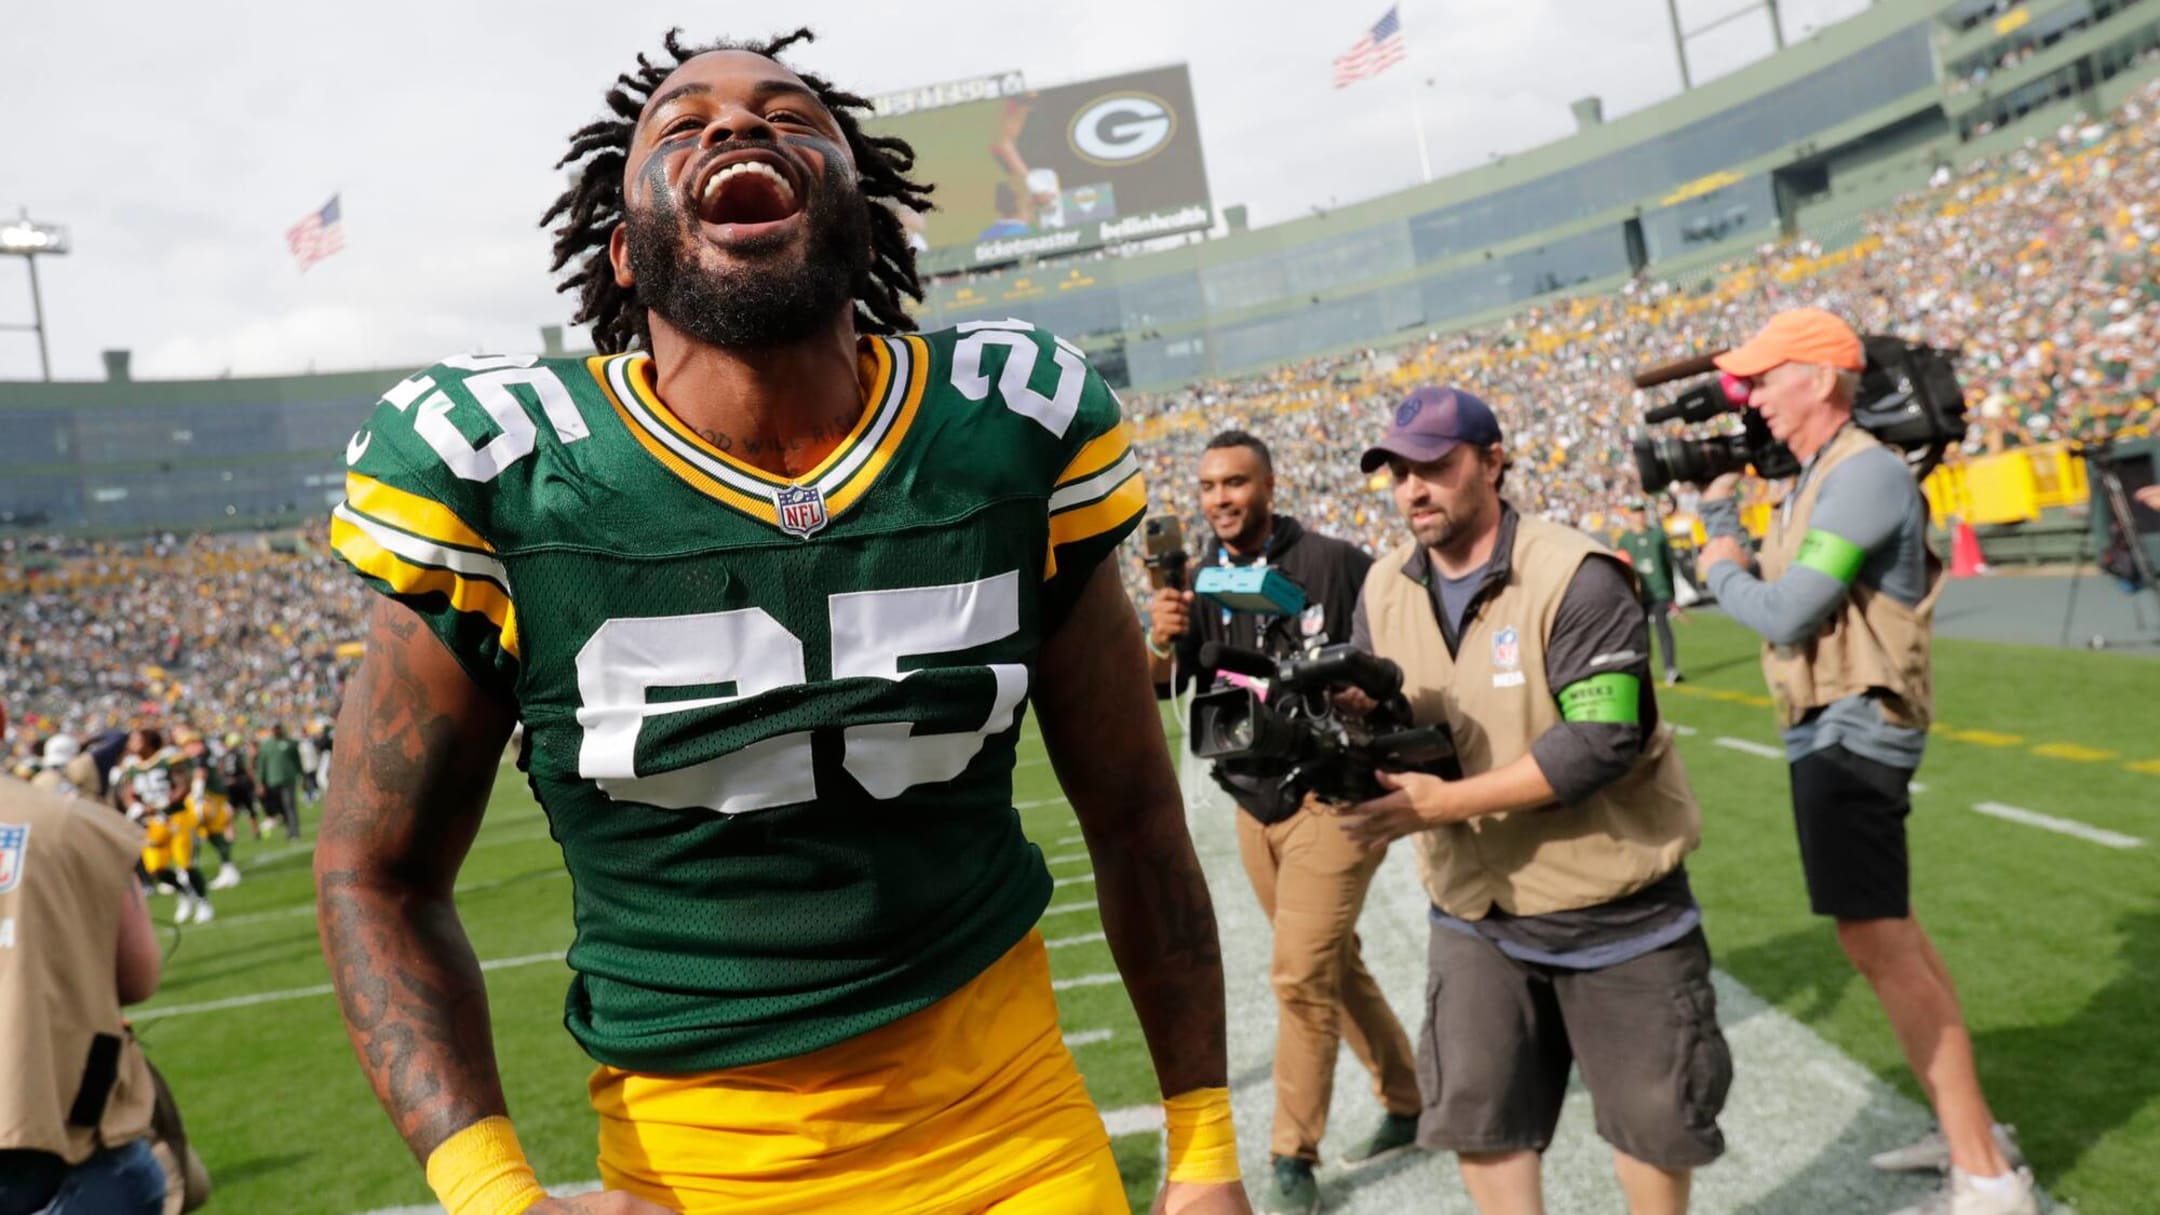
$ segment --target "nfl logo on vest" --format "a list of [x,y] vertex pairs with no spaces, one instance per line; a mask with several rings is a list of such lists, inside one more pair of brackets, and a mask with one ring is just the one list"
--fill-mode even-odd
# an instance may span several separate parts
[[26,858],[28,825],[0,824],[0,893],[11,891],[19,882]]
[[822,490],[815,486],[787,486],[776,490],[774,496],[779,526],[788,533],[807,538],[825,526],[828,518]]

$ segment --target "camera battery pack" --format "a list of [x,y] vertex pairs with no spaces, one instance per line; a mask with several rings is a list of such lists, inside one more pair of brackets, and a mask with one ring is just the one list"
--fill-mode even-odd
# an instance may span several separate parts
[[1235,612],[1274,615],[1295,615],[1305,608],[1307,600],[1301,588],[1277,568],[1265,566],[1217,566],[1201,570],[1193,586],[1196,594],[1225,609]]

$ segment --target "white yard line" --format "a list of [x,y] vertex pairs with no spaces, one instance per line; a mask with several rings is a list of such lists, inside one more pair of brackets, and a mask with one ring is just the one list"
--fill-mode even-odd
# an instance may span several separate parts
[[1677,736],[1684,737],[1693,737],[1699,732],[1695,727],[1677,723],[1670,723]]
[[1053,991],[1061,991],[1079,988],[1117,984],[1122,982],[1121,976],[1114,972],[1107,972],[1077,976],[1053,981],[1052,985]]
[[1981,814],[2042,829],[2116,849],[2129,849],[2142,846],[2146,840],[2072,820],[1996,802],[1975,803],[1973,809]]
[[1713,740],[1715,745],[1737,751],[1766,758],[1777,759],[1786,759],[1786,753],[1782,748],[1721,735]]
[[1053,865],[1086,862],[1092,858],[1085,852],[1061,853],[1060,854],[1046,857],[1046,863]]
[[1052,916],[1087,912],[1097,910],[1098,906],[1095,902],[1072,902],[1061,904],[1054,904],[1046,908],[1042,914],[1045,919]]
[[[332,994],[334,989],[328,983],[304,987],[257,993],[204,1002],[157,1007],[129,1013],[129,1021],[141,1022]],[[548,963],[562,964],[564,955],[560,951],[484,961],[479,966],[484,972]]]
[[[205,925],[195,925],[189,931],[200,931],[303,916],[312,917],[316,906],[311,902],[280,908],[220,917]],[[454,894],[466,895],[528,882],[567,879],[569,873],[565,870],[537,875],[527,875],[460,884],[455,888]]]
[[1106,941],[1106,934],[1100,931],[1047,940],[1046,947],[1052,949],[1068,948]]
[[1014,808],[1019,811],[1066,804],[1066,798],[1060,796],[1015,803]]
[[1159,1132],[1163,1127],[1165,1118],[1160,1104],[1145,1104],[1115,1110],[1103,1111],[1102,1116],[1106,1129],[1112,1137],[1149,1132]]
[[1066,847],[1076,846],[1084,844],[1084,836],[1076,833],[1059,837],[1056,842],[1059,846]]
[[1064,1044],[1069,1048],[1075,1048],[1103,1043],[1113,1039],[1114,1030],[1105,1028],[1064,1034]]
[[1068,886],[1084,884],[1093,884],[1096,878],[1091,874],[1085,874],[1068,877],[1054,879],[1053,888],[1060,888]]

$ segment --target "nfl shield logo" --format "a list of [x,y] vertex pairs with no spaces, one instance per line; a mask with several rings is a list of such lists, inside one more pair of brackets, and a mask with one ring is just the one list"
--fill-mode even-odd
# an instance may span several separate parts
[[1324,634],[1326,625],[1324,604],[1311,604],[1300,613],[1299,622],[1302,635],[1308,639],[1318,637]]
[[1511,669],[1517,667],[1520,661],[1519,636],[1516,628],[1510,625],[1495,634],[1492,647],[1492,659],[1494,667],[1502,669]]
[[29,825],[0,824],[0,893],[6,893],[14,889],[20,880],[24,865]]
[[815,486],[787,486],[776,490],[774,496],[779,526],[788,533],[806,538],[823,528],[828,520],[823,491]]

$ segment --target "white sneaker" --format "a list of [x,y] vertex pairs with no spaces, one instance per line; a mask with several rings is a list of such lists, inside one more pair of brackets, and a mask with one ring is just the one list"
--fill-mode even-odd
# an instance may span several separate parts
[[195,902],[192,896],[184,892],[176,892],[177,902],[173,918],[174,924],[186,924],[192,920]]
[[[1891,1172],[1909,1172],[1928,1171],[1943,1173],[1950,1171],[1951,1164],[1947,1140],[1938,1126],[1919,1140],[1904,1147],[1890,1150],[1871,1157],[1870,1162],[1875,1169]],[[2013,1169],[2023,1167],[2026,1162],[2014,1139],[2015,1127],[1998,1123],[1992,1127],[1997,1146]]]
[[219,890],[228,889],[238,886],[242,880],[241,872],[234,866],[227,864],[221,867],[216,877],[212,879],[209,885],[212,890]]
[[194,922],[198,925],[207,924],[215,918],[214,908],[207,899],[199,899],[196,904]]
[[2010,1183],[2004,1192],[1991,1192],[1981,1188],[1970,1175],[1952,1167],[1947,1185],[1920,1203],[1902,1209],[1893,1215],[2040,1215],[2031,1172],[2021,1168],[2009,1173]]

